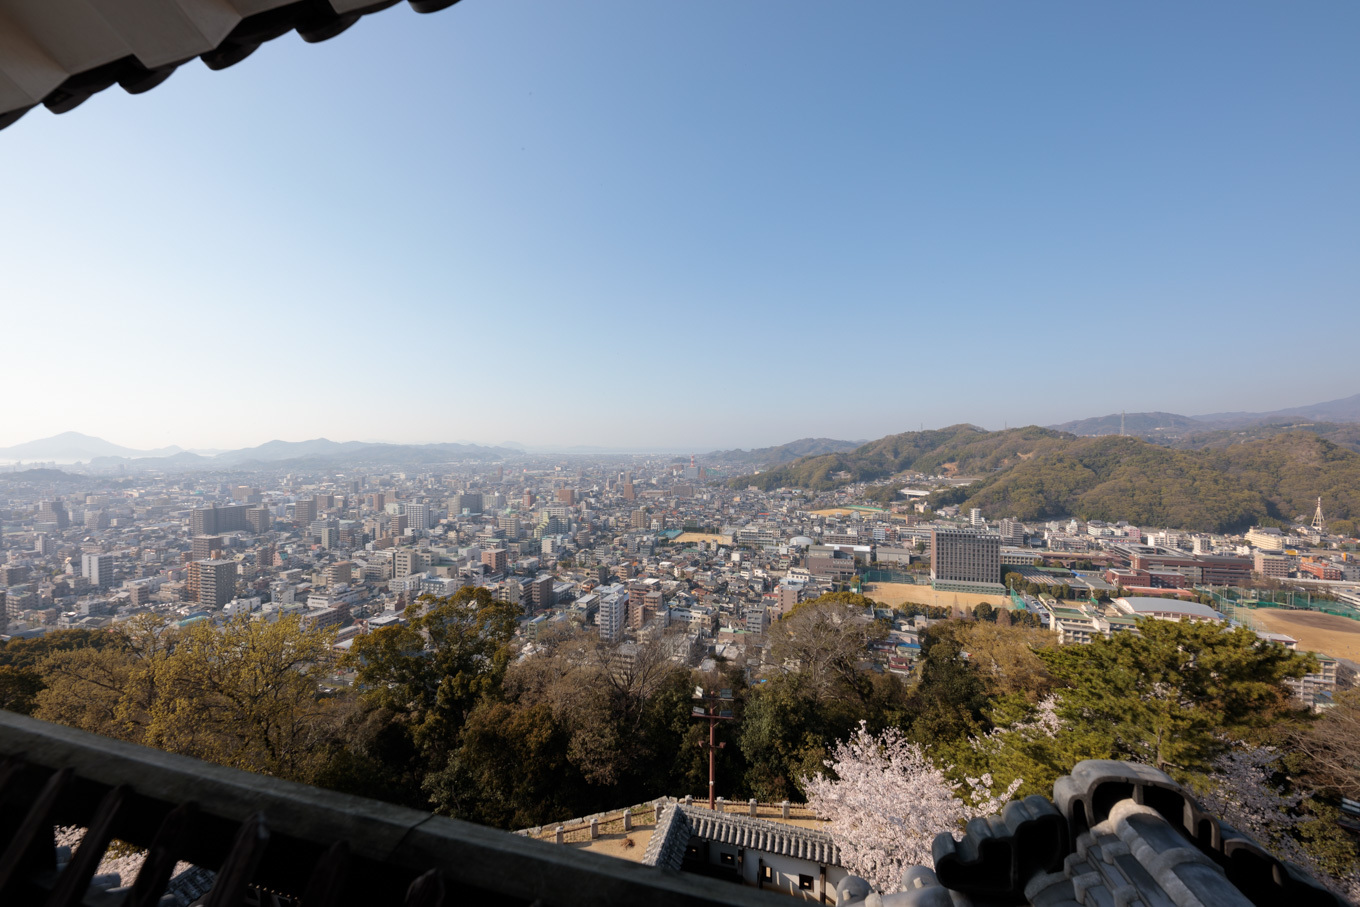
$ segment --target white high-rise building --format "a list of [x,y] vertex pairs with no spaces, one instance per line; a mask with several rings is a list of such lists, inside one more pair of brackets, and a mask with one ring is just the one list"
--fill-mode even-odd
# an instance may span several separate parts
[[93,585],[104,588],[113,584],[114,558],[112,554],[95,554],[85,553],[82,560],[82,574]]
[[622,638],[628,615],[628,593],[621,585],[601,592],[596,621],[600,637],[605,642],[615,642]]
[[405,503],[404,512],[408,519],[407,526],[419,530],[428,530],[431,526],[431,510],[429,504],[419,503]]

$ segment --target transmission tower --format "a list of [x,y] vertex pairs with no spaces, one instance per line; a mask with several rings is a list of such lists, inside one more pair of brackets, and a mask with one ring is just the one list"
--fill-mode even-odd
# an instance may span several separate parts
[[1320,496],[1317,500],[1317,506],[1311,524],[1312,529],[1320,535],[1326,534],[1326,526],[1323,514]]
[[1121,409],[1121,422],[1120,435],[1121,437],[1126,435],[1125,426],[1125,411]]

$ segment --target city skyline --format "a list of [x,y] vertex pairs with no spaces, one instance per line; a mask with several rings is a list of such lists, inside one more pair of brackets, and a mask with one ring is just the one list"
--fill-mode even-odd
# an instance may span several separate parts
[[1270,410],[1355,392],[1350,338],[1360,326],[1360,193],[1357,59],[1349,45],[1360,11],[1341,3],[1289,11],[1265,4],[1143,5],[1134,11],[1054,3],[982,10],[754,3],[705,10],[608,2],[561,7],[471,1],[430,17],[396,7],[319,46],[285,36],[223,73],[192,63],[146,96],[106,91],[67,116],[36,110],[0,135],[9,216],[3,222],[7,402],[0,447],[75,430],[132,447],[242,448],[274,439],[449,441],[666,450],[772,446],[808,436],[869,440],[921,426],[1049,424],[1112,412]]

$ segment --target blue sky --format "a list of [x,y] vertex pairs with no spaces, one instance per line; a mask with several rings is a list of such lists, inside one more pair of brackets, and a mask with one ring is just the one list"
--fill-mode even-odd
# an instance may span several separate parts
[[995,427],[1146,409],[1191,413],[1301,405],[1360,392],[1360,53],[1360,7],[1353,3],[870,3],[470,0],[426,17],[401,4],[318,46],[288,35],[220,74],[194,61],[145,96],[109,90],[62,117],[38,109],[0,134],[3,371],[7,388],[0,446],[73,429],[132,446],[223,447],[308,438],[710,448],[775,444],[807,435],[858,438],[965,421]]

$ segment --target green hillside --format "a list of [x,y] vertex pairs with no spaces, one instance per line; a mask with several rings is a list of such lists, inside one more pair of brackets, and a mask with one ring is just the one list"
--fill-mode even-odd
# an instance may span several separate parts
[[1225,448],[1250,441],[1263,439],[1287,433],[1305,432],[1316,435],[1343,447],[1360,453],[1360,424],[1352,423],[1303,422],[1262,424],[1240,429],[1204,431],[1194,431],[1172,439],[1148,438],[1168,446],[1187,449]]
[[1175,450],[1130,437],[1080,437],[1035,426],[990,433],[970,426],[956,426],[942,430],[889,436],[847,453],[805,458],[758,475],[733,479],[734,487],[801,487],[820,492],[854,482],[883,480],[901,472],[948,473],[981,477],[968,486],[938,492],[931,500],[938,506],[950,503],[981,508],[986,516],[1038,520],[1072,516],[1203,531],[1241,530],[1255,523],[1288,520],[1312,512],[1319,495],[1329,519],[1349,521],[1360,515],[1360,455],[1307,431],[1290,432],[1203,450]]
[[780,446],[746,450],[739,449],[711,452],[705,455],[705,460],[741,464],[749,468],[780,465],[804,457],[849,451],[861,446],[861,442],[846,441],[824,438],[804,438]]
[[1003,469],[1040,450],[1059,445],[1073,436],[1034,426],[1001,432],[988,432],[971,425],[957,425],[942,429],[891,435],[849,451],[801,458],[783,466],[762,473],[732,480],[734,487],[755,486],[765,490],[781,487],[800,487],[818,491],[829,490],[849,483],[876,481],[907,470],[928,473],[978,474]]

